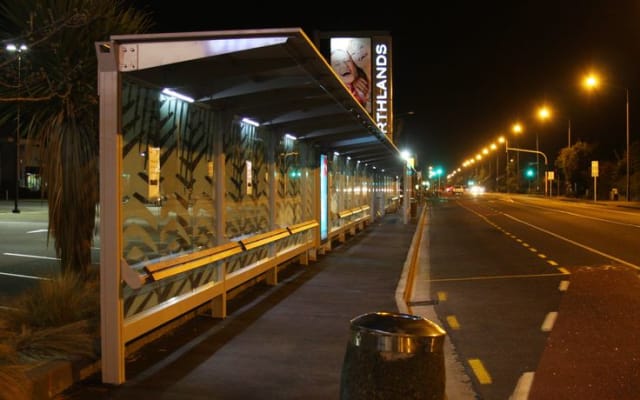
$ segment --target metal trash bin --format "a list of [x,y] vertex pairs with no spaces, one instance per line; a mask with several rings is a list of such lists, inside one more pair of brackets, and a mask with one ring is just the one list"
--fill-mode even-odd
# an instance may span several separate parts
[[445,373],[443,347],[446,332],[435,323],[422,317],[408,314],[384,312],[375,312],[361,315],[351,320],[350,333],[341,373],[340,400],[407,400],[445,400]]

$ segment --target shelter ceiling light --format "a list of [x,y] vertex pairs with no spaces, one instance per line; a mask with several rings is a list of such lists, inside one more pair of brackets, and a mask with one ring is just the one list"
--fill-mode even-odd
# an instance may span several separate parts
[[167,88],[163,89],[162,93],[167,95],[187,102],[192,103],[194,102],[194,99],[190,97],[177,92],[171,89]]
[[258,122],[246,117],[243,117],[241,121],[244,123],[246,123],[253,126],[258,127],[260,126],[260,122],[259,124]]

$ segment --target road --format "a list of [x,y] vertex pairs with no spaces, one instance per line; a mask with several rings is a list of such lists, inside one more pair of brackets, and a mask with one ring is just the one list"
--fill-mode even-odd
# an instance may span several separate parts
[[640,256],[635,248],[640,230],[640,214],[638,210],[585,203],[558,201],[520,196],[490,195],[476,197],[466,196],[435,199],[429,210],[429,247],[430,267],[429,282],[431,295],[438,300],[435,310],[447,330],[461,360],[473,380],[474,387],[481,399],[508,399],[523,373],[536,370],[571,270],[585,266],[624,265],[640,270]]
[[[5,306],[9,303],[8,299],[19,294],[39,281],[54,276],[59,273],[59,261],[55,253],[53,238],[48,238],[47,232],[48,226],[48,207],[45,200],[20,200],[19,205],[20,213],[13,213],[14,201],[0,200],[0,307]],[[92,262],[96,264],[99,262],[99,249],[92,247]]]

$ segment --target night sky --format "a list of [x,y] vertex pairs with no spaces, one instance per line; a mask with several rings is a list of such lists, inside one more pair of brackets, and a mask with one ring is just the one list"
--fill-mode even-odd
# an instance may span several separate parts
[[[340,2],[298,2],[288,6],[267,2],[238,1],[224,3],[183,0],[176,3],[134,1],[138,8],[152,11],[155,22],[154,32],[209,31],[229,29],[287,28],[301,27],[312,39],[315,31],[389,31],[393,39],[394,107],[397,114],[413,111],[414,115],[405,117],[404,128],[396,143],[401,150],[407,148],[416,153],[419,165],[443,165],[448,172],[502,134],[510,134],[511,124],[517,120],[526,126],[524,134],[517,140],[520,147],[535,149],[535,138],[538,133],[540,150],[549,156],[551,164],[562,146],[567,146],[567,122],[571,119],[571,142],[581,139],[599,144],[597,156],[602,160],[622,157],[625,149],[625,89],[630,90],[631,142],[640,140],[640,1],[626,0],[577,1],[555,0],[497,2],[487,1],[446,1]],[[588,93],[580,87],[581,77],[592,68],[599,71],[607,83],[596,93]],[[555,117],[544,125],[535,118],[535,109],[544,102],[553,108]]]

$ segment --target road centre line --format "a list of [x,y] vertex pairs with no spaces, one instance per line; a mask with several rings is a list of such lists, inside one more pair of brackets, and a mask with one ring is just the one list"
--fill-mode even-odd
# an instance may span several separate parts
[[[627,223],[623,222],[613,221],[601,218],[589,216],[564,210],[560,210],[553,208],[549,208],[536,205],[531,205],[533,204],[525,203],[528,207],[541,209],[547,211],[551,211],[568,215],[585,219],[589,219],[598,221],[602,222],[606,222],[611,224],[627,226],[633,227],[640,228],[640,225]],[[633,215],[637,215],[637,213],[632,213],[624,212],[619,210],[615,210],[615,212],[625,214]],[[524,202],[519,204],[525,204]]]
[[[547,234],[594,253],[619,263],[633,268],[640,271],[640,266],[631,263],[595,249],[555,233],[548,230],[532,224],[506,213],[501,212],[502,215],[515,221]],[[476,211],[468,207],[462,206],[464,208],[477,215],[491,225],[495,223],[491,221],[488,218]],[[581,217],[590,219],[599,220],[615,223],[614,222],[592,217],[581,216]],[[623,224],[617,223],[621,225],[638,226],[631,224]],[[540,207],[535,207],[545,210],[549,210],[546,208]],[[564,212],[570,215],[574,215],[572,213]],[[554,210],[558,212],[562,211]],[[576,216],[580,216],[577,213]],[[517,239],[515,240],[519,241],[521,240]]]
[[609,254],[600,251],[555,233],[522,220],[511,215],[503,212],[503,215],[515,221],[557,238],[584,249],[604,257],[635,269],[640,271],[640,266],[638,266]]

